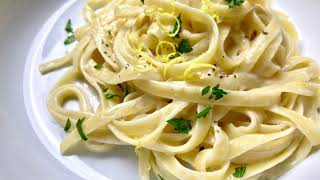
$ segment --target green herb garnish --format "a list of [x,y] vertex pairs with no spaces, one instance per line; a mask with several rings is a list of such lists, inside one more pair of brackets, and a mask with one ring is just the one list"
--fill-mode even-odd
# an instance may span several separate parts
[[65,39],[64,44],[66,45],[73,44],[71,43],[75,42],[76,39],[74,35],[73,34],[69,36]]
[[103,65],[101,64],[97,64],[93,67],[97,70],[99,70],[103,68]]
[[219,88],[219,84],[217,85],[216,86],[211,88],[210,86],[206,86],[206,87],[202,89],[201,94],[201,96],[203,96],[209,93],[210,89],[212,90],[211,95],[210,93],[209,99],[211,99],[215,98],[213,99],[218,100],[224,97],[225,95],[229,94],[228,92],[224,91],[225,90]]
[[65,45],[67,45],[71,44],[76,41],[76,38],[75,38],[72,26],[72,23],[70,19],[67,21],[67,23],[65,28],[65,32],[66,31],[68,35],[64,42]]
[[236,6],[241,6],[242,4],[243,2],[244,4],[244,0],[225,0],[229,3],[229,7],[232,8]]
[[119,97],[118,95],[110,94],[111,93],[107,93],[103,96],[105,96],[105,98],[109,100],[113,98],[114,97],[118,96]]
[[73,33],[73,31],[71,19],[70,18],[67,22],[65,29],[66,32],[69,33]]
[[140,0],[143,4],[144,4],[144,0]]
[[208,86],[204,88],[203,87],[201,95],[204,96],[205,95],[210,91],[211,87],[209,86]]
[[181,53],[188,53],[192,51],[193,49],[190,44],[189,40],[185,39],[183,39],[179,44],[177,48],[177,51]]
[[226,95],[229,93],[223,90],[224,89],[219,89],[219,84],[217,85],[216,86],[212,88],[212,92],[210,96],[209,95],[209,99],[215,98],[215,100],[218,100],[224,97],[224,95]]
[[179,38],[179,33],[181,32],[182,26],[181,15],[179,14],[180,15],[176,17],[176,21],[173,29],[170,33],[169,31],[169,36],[173,38],[177,38],[175,37]]
[[160,180],[164,180],[164,178],[160,175],[158,173],[158,176]]
[[211,109],[212,111],[212,107],[210,106],[207,107],[200,112],[196,114],[195,118],[197,119],[201,118],[205,118],[208,114],[210,111]]
[[69,118],[68,118],[66,123],[65,126],[64,131],[67,132],[68,132],[71,127],[71,122]]
[[235,169],[235,173],[234,171],[233,176],[239,178],[243,177],[246,171],[246,167],[244,166],[239,166],[241,167],[236,167]]
[[83,121],[84,123],[85,117],[81,118],[83,119],[78,119],[77,123],[76,124],[77,129],[80,136],[82,140],[87,141],[88,139],[84,132],[82,126]]
[[167,122],[173,126],[174,126],[175,130],[179,132],[180,133],[187,133],[191,130],[192,126],[191,128],[190,120],[188,120],[181,118],[174,118],[167,121]]

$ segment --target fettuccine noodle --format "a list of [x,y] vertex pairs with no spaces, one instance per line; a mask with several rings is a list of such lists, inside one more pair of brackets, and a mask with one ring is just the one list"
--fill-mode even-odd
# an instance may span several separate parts
[[[299,41],[294,27],[285,14],[272,10],[267,0],[246,0],[239,6],[232,7],[226,0],[90,0],[85,5],[83,15],[88,23],[76,30],[74,34],[78,43],[75,49],[63,57],[40,66],[40,71],[44,73],[67,66],[68,70],[48,95],[48,109],[63,128],[70,120],[71,128],[61,143],[61,153],[67,155],[75,154],[80,146],[95,152],[110,151],[111,147],[117,145],[130,145],[135,147],[139,162],[139,173],[142,180],[149,180],[152,172],[157,177],[168,180],[212,180],[240,178],[247,179],[257,179],[261,178],[274,179],[307,157],[313,147],[320,144],[320,131],[318,109],[320,105],[319,82],[319,68],[313,60],[299,55]],[[64,107],[64,103],[71,98],[76,98],[79,103],[79,110],[71,110]],[[90,94],[84,86],[93,88],[99,101],[97,108],[93,105]],[[87,140],[81,136],[79,130],[79,121],[82,117],[84,121],[80,126]],[[246,168],[241,177],[235,175],[239,167]],[[174,125],[178,122],[183,122],[186,126]]]

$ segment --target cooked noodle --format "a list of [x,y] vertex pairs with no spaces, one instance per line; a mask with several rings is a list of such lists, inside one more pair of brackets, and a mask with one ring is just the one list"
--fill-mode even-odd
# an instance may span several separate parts
[[[78,43],[75,49],[66,56],[39,66],[42,73],[68,66],[69,69],[48,95],[48,109],[57,121],[64,127],[69,117],[71,124],[71,129],[61,144],[61,152],[66,155],[73,154],[82,145],[92,151],[101,152],[110,151],[110,147],[116,145],[131,145],[135,147],[139,162],[139,173],[142,180],[148,180],[152,170],[155,175],[167,180],[211,180],[232,178],[236,168],[245,165],[246,171],[242,178],[255,179],[263,178],[274,179],[307,157],[313,146],[320,145],[320,132],[318,112],[319,105],[319,68],[314,61],[299,54],[299,41],[294,27],[284,14],[272,10],[267,0],[247,0],[238,7],[229,7],[226,0],[145,0],[144,4],[139,0],[91,0],[84,6],[84,17],[88,23],[74,32]],[[174,118],[186,119],[190,126],[189,132],[183,133],[167,121]],[[94,88],[99,99],[98,107],[94,108],[88,94],[78,82],[80,79],[82,83]],[[215,87],[224,92],[223,97],[210,99],[203,91],[206,86]],[[62,105],[71,97],[75,97],[79,103],[79,110],[69,110]],[[85,120],[82,125],[83,131],[88,137],[87,141],[82,140],[76,127],[77,120],[84,117]],[[183,39],[189,42],[192,50],[186,53],[179,52],[177,48]],[[197,119],[193,118],[209,106],[210,110],[206,116]],[[97,63],[103,67],[96,68]]]

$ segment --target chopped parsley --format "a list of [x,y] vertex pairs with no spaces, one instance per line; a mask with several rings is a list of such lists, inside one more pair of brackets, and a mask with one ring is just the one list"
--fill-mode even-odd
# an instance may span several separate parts
[[209,107],[204,108],[201,112],[197,113],[195,117],[197,119],[201,118],[205,118],[208,114],[210,111],[211,109],[212,111],[212,107],[211,106],[207,106]]
[[210,96],[209,95],[209,99],[215,98],[215,100],[218,100],[224,97],[224,95],[226,95],[229,93],[223,90],[224,89],[219,89],[219,84],[217,85],[216,86],[212,88],[212,92]]
[[82,140],[87,141],[88,139],[83,130],[82,125],[85,119],[85,117],[81,118],[83,119],[78,119],[77,123],[76,124],[77,129],[80,136]]
[[73,33],[73,31],[71,19],[70,18],[67,22],[65,29],[66,32],[69,33]]
[[158,176],[160,180],[164,180],[164,178],[160,175],[158,173]]
[[177,51],[181,53],[188,53],[192,51],[193,49],[190,44],[189,40],[185,39],[182,39],[177,48]]
[[103,68],[103,65],[101,64],[97,64],[93,67],[97,70],[99,70]]
[[109,100],[119,95],[109,94],[111,93],[107,93],[104,95],[107,100]]
[[144,0],[140,0],[143,4],[144,4]]
[[236,6],[241,6],[242,4],[243,2],[244,4],[244,0],[226,0],[228,3],[230,8],[232,8]]
[[[109,88],[107,88],[102,91],[105,93],[104,96],[107,100],[109,100],[117,96],[120,97],[119,95],[115,95],[110,93],[107,93],[107,92]],[[120,84],[119,88],[121,86]],[[122,87],[121,88],[122,90]]]
[[190,131],[192,127],[191,128],[190,120],[188,120],[181,118],[174,118],[167,121],[167,122],[173,126],[174,126],[175,130],[179,132],[180,133],[186,133],[186,134]]
[[75,38],[72,26],[72,23],[70,19],[67,21],[67,23],[65,28],[65,32],[66,31],[68,35],[64,42],[65,45],[67,45],[71,44],[76,41],[76,38]]
[[219,88],[219,84],[217,85],[216,86],[211,88],[210,86],[208,86],[202,89],[201,95],[203,96],[209,93],[210,89],[211,89],[211,94],[209,95],[209,99],[211,99],[215,98],[213,99],[218,100],[222,98],[226,95],[229,94],[228,92],[224,91],[225,90]]
[[202,89],[202,91],[201,95],[203,96],[207,94],[208,94],[209,90],[210,92],[211,87],[210,86],[206,86],[206,87]]
[[68,118],[66,123],[65,126],[64,131],[67,132],[68,132],[71,127],[71,122],[69,118]]
[[239,178],[243,177],[246,171],[246,167],[244,166],[239,166],[241,167],[236,167],[235,169],[235,173],[234,171],[233,176]]
[[[189,133],[189,132],[192,128],[191,124],[191,120],[189,120],[181,118],[174,118],[167,121],[167,122],[172,125],[175,129],[177,131],[180,133]],[[196,114],[195,118],[193,119],[197,119],[206,117],[212,108],[211,106],[208,106],[200,112]]]
[[181,31],[182,26],[181,15],[179,14],[180,15],[176,17],[176,21],[173,29],[170,33],[169,31],[169,36],[173,38],[179,38],[179,34]]
[[66,45],[73,44],[71,43],[75,42],[76,39],[74,35],[72,35],[74,34],[70,35],[65,39],[64,44]]

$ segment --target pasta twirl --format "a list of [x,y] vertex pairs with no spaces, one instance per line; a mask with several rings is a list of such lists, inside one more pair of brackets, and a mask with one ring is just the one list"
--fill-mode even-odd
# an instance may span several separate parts
[[[256,179],[263,178],[274,179],[305,158],[310,152],[312,147],[320,144],[319,109],[319,68],[314,61],[299,54],[297,35],[288,17],[271,9],[268,1],[247,0],[243,1],[213,0],[90,0],[85,4],[83,15],[88,23],[73,33],[78,42],[75,49],[63,57],[40,66],[40,72],[45,73],[67,66],[69,70],[56,84],[48,96],[48,110],[62,126],[71,122],[71,129],[61,143],[61,154],[73,154],[80,144],[94,152],[110,151],[110,147],[117,145],[128,145],[135,146],[139,162],[139,173],[142,180],[149,180],[152,172],[161,179],[206,180],[233,179],[233,176],[246,179]],[[94,88],[99,100],[97,108],[93,105],[89,94],[78,82]],[[75,97],[79,103],[79,110],[67,110],[63,105],[71,97]]]

